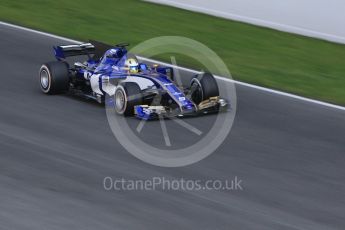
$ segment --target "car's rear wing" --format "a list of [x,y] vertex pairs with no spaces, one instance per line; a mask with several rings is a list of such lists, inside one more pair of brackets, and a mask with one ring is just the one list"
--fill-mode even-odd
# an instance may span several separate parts
[[95,47],[93,44],[89,43],[82,43],[84,44],[74,45],[69,45],[57,46],[53,47],[55,52],[55,56],[58,60],[63,59],[67,58],[65,57],[84,55],[91,55],[95,53]]
[[65,45],[57,46],[53,47],[55,52],[55,57],[59,60],[65,59],[67,57],[75,56],[86,55],[93,59],[93,60],[98,61],[104,54],[108,49],[115,48],[121,49],[123,54],[127,53],[126,46],[130,45],[127,43],[121,43],[113,46],[111,45],[105,44],[105,43],[93,40],[89,40],[89,41],[90,42],[81,44]]

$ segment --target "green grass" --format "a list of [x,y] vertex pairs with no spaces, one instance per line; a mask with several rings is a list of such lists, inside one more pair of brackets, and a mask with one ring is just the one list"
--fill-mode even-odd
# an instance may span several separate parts
[[[96,39],[113,44],[117,42],[127,41],[133,45],[154,37],[169,35],[183,36],[197,40],[211,48],[224,60],[231,72],[234,79],[256,84],[330,102],[345,105],[345,45],[337,44],[250,25],[218,18],[206,15],[154,4],[132,0],[108,0],[104,1],[74,0],[33,0],[29,1],[19,0],[0,0],[0,20],[9,22],[80,40]],[[193,63],[185,59],[178,60],[178,64],[193,68]]]

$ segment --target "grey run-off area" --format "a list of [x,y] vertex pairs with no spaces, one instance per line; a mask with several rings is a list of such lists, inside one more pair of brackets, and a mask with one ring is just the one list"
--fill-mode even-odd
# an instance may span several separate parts
[[216,16],[248,23],[280,30],[312,37],[319,38],[339,43],[345,43],[345,29],[344,25],[345,19],[345,2],[341,0],[286,0],[282,1],[272,0],[216,0],[212,1],[208,0],[146,0],[148,1],[177,7],[193,11],[200,12]]

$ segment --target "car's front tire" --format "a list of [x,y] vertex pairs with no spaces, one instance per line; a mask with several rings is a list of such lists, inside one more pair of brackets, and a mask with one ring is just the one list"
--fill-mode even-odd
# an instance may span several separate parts
[[68,64],[64,62],[55,61],[53,62],[49,62],[42,65],[39,72],[39,77],[40,87],[42,91],[46,94],[57,94],[62,93],[68,90],[69,86],[69,75]]
[[133,82],[126,82],[118,85],[116,89],[114,97],[115,101],[115,110],[117,114],[126,116],[130,116],[134,115],[134,107],[137,105],[141,105],[142,103],[142,94],[139,85]]
[[197,104],[212,97],[219,96],[219,89],[216,80],[212,74],[210,73],[204,73],[195,77],[191,80],[190,87],[191,93],[190,91],[192,101]]

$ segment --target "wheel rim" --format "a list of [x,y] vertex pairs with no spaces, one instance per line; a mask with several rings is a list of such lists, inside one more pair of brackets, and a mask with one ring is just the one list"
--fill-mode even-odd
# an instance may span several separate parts
[[203,93],[201,85],[198,80],[194,79],[192,82],[191,87],[191,98],[194,103],[199,104],[203,99]]
[[45,89],[47,89],[49,85],[49,76],[47,71],[46,70],[42,70],[40,74],[40,78],[41,86]]
[[121,90],[117,90],[115,94],[115,108],[118,113],[123,113],[125,109],[126,105],[126,100],[124,92]]

